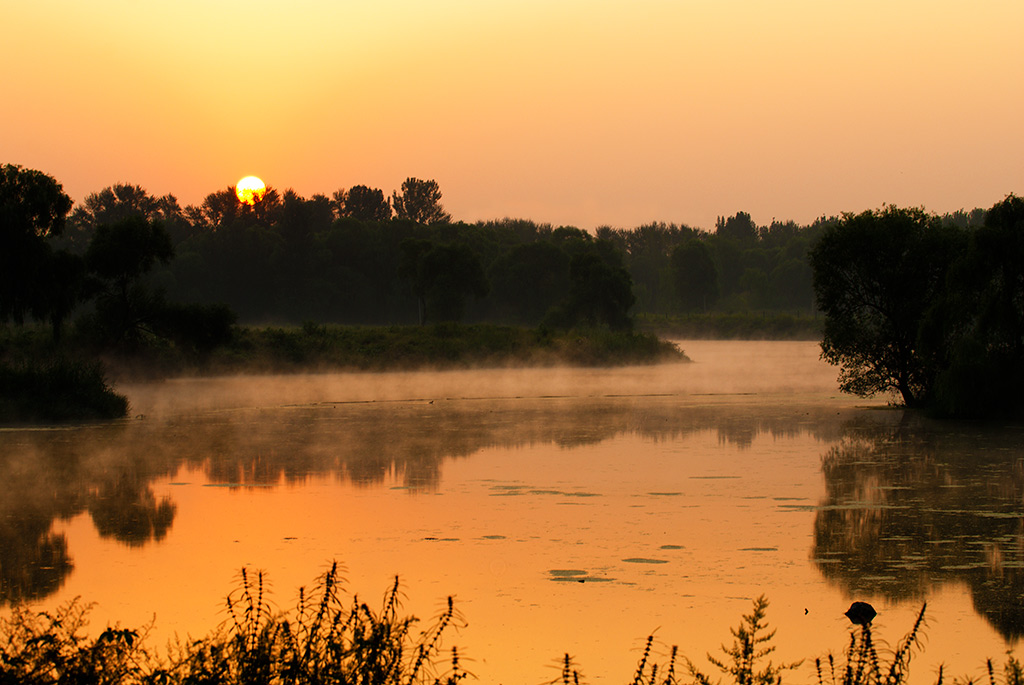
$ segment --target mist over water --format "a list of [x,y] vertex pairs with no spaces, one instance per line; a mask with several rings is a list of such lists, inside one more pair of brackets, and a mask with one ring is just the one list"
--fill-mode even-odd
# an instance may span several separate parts
[[93,626],[114,620],[135,628],[153,621],[157,644],[176,633],[205,634],[223,620],[223,600],[242,566],[267,570],[276,606],[285,610],[332,558],[344,564],[348,588],[372,605],[398,573],[410,612],[428,619],[451,593],[470,625],[450,640],[482,682],[539,682],[556,677],[550,665],[568,650],[591,682],[620,682],[631,674],[643,638],[655,629],[659,646],[677,645],[695,662],[730,638],[728,632],[762,592],[770,599],[769,620],[777,629],[780,661],[811,657],[844,647],[848,623],[841,615],[852,599],[870,600],[880,612],[875,631],[893,642],[903,634],[925,598],[932,618],[926,651],[911,670],[925,681],[940,660],[955,674],[978,672],[987,656],[998,658],[1020,633],[1021,591],[1021,436],[1011,428],[944,427],[835,392],[835,370],[818,361],[816,344],[684,342],[692,363],[610,369],[534,369],[196,379],[124,386],[138,419],[65,429],[0,432],[0,480],[8,488],[0,503],[0,601],[30,599],[49,607],[76,595],[97,603]]
[[679,341],[679,345],[693,361],[658,365],[584,369],[576,368],[527,368],[371,373],[335,373],[304,375],[254,376],[172,380],[161,383],[127,384],[118,387],[129,396],[134,415],[158,416],[223,409],[282,406],[292,404],[387,402],[450,399],[523,399],[553,397],[579,398],[612,396],[769,394],[835,396],[835,369],[816,359],[816,344],[807,342]]

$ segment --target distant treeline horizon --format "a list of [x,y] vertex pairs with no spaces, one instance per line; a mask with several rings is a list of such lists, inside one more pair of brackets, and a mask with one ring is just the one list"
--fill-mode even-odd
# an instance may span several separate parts
[[[628,308],[632,316],[760,311],[813,315],[816,306],[807,252],[825,228],[842,217],[822,217],[807,225],[777,220],[759,226],[746,211],[719,217],[713,231],[673,223],[653,222],[627,229],[603,226],[591,231],[525,219],[506,218],[470,223],[456,221],[444,210],[437,182],[408,179],[389,199],[382,190],[361,185],[305,198],[291,190],[268,189],[261,202],[250,206],[239,202],[231,186],[209,194],[201,204],[181,208],[173,195],[153,196],[140,186],[120,183],[89,195],[68,217],[67,228],[55,244],[83,255],[97,226],[136,216],[160,222],[170,236],[176,258],[154,270],[153,281],[172,300],[228,305],[245,323],[298,323],[309,321],[375,325],[415,323],[438,318],[537,325],[547,319],[571,287],[570,263],[584,253],[594,254],[611,269],[625,269],[634,300]],[[455,307],[445,308],[440,301],[451,301],[451,282],[447,296],[428,292],[438,284],[416,283],[408,264],[411,241],[420,241],[421,256],[435,246],[462,246],[469,252],[447,254],[440,270],[466,270]],[[941,215],[942,222],[962,227],[982,225],[986,209],[974,209]]]

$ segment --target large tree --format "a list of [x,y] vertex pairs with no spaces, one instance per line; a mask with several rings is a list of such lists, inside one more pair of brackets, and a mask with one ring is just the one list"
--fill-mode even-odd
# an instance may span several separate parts
[[338,191],[333,195],[339,217],[350,217],[361,221],[380,222],[390,220],[392,213],[392,209],[382,190],[362,185],[356,185],[345,191]]
[[941,299],[949,265],[966,244],[966,234],[955,229],[944,228],[939,218],[920,209],[890,207],[846,216],[826,230],[810,254],[818,306],[825,315],[822,358],[840,367],[840,389],[861,396],[897,391],[907,406],[927,405],[941,361],[934,347],[920,346],[919,335],[925,316]]
[[452,218],[450,214],[445,211],[441,202],[442,195],[436,180],[425,180],[409,177],[402,184],[400,193],[393,193],[391,204],[397,219],[407,219],[422,224],[445,223],[450,222]]
[[111,224],[133,217],[141,217],[150,221],[160,221],[176,241],[183,239],[189,234],[191,226],[185,218],[183,211],[174,195],[168,194],[161,197],[154,196],[139,185],[118,183],[88,195],[83,203],[75,207],[69,218],[69,229],[65,234],[65,239],[75,252],[83,254],[98,225]]
[[54,178],[40,171],[25,169],[18,165],[7,164],[0,168],[0,321],[13,320],[20,325],[28,314],[41,318],[47,315],[45,298],[41,298],[53,252],[47,241],[50,237],[60,235],[64,228],[66,217],[72,206],[72,201]]

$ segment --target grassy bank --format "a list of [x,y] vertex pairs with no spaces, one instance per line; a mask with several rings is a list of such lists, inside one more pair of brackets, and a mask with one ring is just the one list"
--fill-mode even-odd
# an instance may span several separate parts
[[370,371],[486,367],[569,365],[576,366],[616,366],[686,359],[678,348],[650,333],[620,332],[598,329],[564,331],[483,324],[469,325],[443,324],[427,326],[362,327],[310,324],[299,327],[236,327],[230,341],[199,357],[179,353],[172,345],[157,345],[130,356],[109,356],[105,361],[116,375],[160,375],[312,372],[346,370]]
[[571,330],[533,329],[485,324],[471,325],[441,324],[430,326],[366,327],[309,324],[299,327],[234,327],[225,343],[199,352],[193,348],[184,349],[165,339],[150,337],[130,349],[103,349],[90,343],[87,336],[68,335],[59,345],[53,343],[48,329],[40,327],[0,328],[0,423],[119,418],[128,413],[127,401],[108,386],[107,378],[159,378],[200,374],[281,373],[351,370],[367,371],[524,366],[616,366],[686,360],[685,355],[674,345],[652,334],[601,329]]
[[678,315],[641,315],[637,320],[638,328],[666,338],[685,339],[793,340],[821,340],[823,319],[814,316],[769,312],[744,312],[740,313],[717,313]]
[[[336,563],[307,590],[300,588],[295,610],[276,613],[267,601],[263,574],[242,572],[239,587],[226,597],[224,626],[203,638],[177,642],[161,655],[146,645],[146,630],[107,626],[96,638],[86,635],[88,609],[77,600],[52,613],[37,613],[24,606],[13,607],[10,618],[0,622],[0,682],[39,685],[101,683],[137,685],[317,685],[322,684],[411,685],[416,682],[454,685],[474,676],[463,668],[458,648],[444,645],[453,630],[467,626],[450,598],[442,612],[426,625],[399,612],[400,586],[397,578],[377,609],[343,593]],[[889,644],[875,637],[870,622],[851,627],[848,641],[842,650],[795,663],[773,663],[775,631],[769,628],[767,617],[768,600],[761,596],[732,632],[732,644],[706,657],[730,685],[779,685],[793,671],[820,685],[900,685],[909,681],[912,656],[921,648],[925,622],[924,605],[907,635]],[[713,685],[712,677],[700,671],[676,645],[666,654],[655,653],[653,635],[648,637],[634,673],[623,675],[623,682],[639,685]],[[1024,685],[1024,669],[1012,655],[1001,669],[987,662],[989,684]],[[567,685],[583,682],[578,665],[566,653],[560,676],[550,683]],[[934,683],[942,685],[945,676],[940,668]],[[969,680],[952,678],[949,682],[966,684]]]
[[0,365],[0,423],[54,422],[122,418],[128,414],[128,402],[125,396],[116,393],[108,384],[101,366],[96,362],[58,358],[51,361],[36,361],[24,360]]

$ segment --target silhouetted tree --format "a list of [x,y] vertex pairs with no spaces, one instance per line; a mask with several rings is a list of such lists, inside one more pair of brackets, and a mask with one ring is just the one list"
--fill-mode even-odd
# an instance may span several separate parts
[[149,221],[160,221],[171,236],[173,242],[179,242],[189,235],[192,227],[174,195],[169,194],[159,197],[151,195],[142,186],[129,184],[115,184],[95,193],[89,194],[83,203],[75,207],[68,220],[68,226],[62,241],[73,252],[81,254],[86,250],[96,228],[102,224],[110,224],[134,217],[141,217]]
[[716,234],[720,237],[745,242],[757,241],[758,235],[758,230],[756,225],[749,214],[741,211],[728,218],[719,217],[716,223]]
[[391,204],[397,218],[410,220],[420,224],[446,223],[451,221],[451,215],[445,211],[441,203],[442,194],[435,180],[421,180],[409,176],[402,184],[400,193],[394,191]]
[[61,234],[65,226],[66,217],[73,203],[54,178],[40,171],[25,169],[18,165],[7,164],[0,168],[0,321],[12,320],[21,325],[28,314],[42,319],[48,314],[46,299],[40,296],[46,286],[44,280],[51,272],[48,267],[53,253],[47,239]]
[[391,206],[386,199],[382,190],[361,185],[355,185],[347,191],[340,191],[335,194],[335,200],[338,204],[338,216],[343,217],[349,217],[362,221],[381,222],[389,220],[392,214]]
[[249,225],[255,224],[265,227],[269,226],[277,217],[282,207],[282,199],[280,193],[274,188],[268,186],[262,198],[251,205],[240,202],[234,186],[229,186],[222,190],[209,194],[199,207],[189,206],[184,213],[196,227],[214,231],[239,223]]
[[896,390],[908,406],[926,405],[941,363],[935,348],[921,350],[918,334],[927,311],[940,300],[948,268],[967,240],[959,230],[943,228],[938,218],[919,209],[905,209],[889,206],[881,210],[845,215],[839,223],[828,228],[810,254],[818,306],[825,315],[822,357],[840,368],[840,389],[860,396]]

